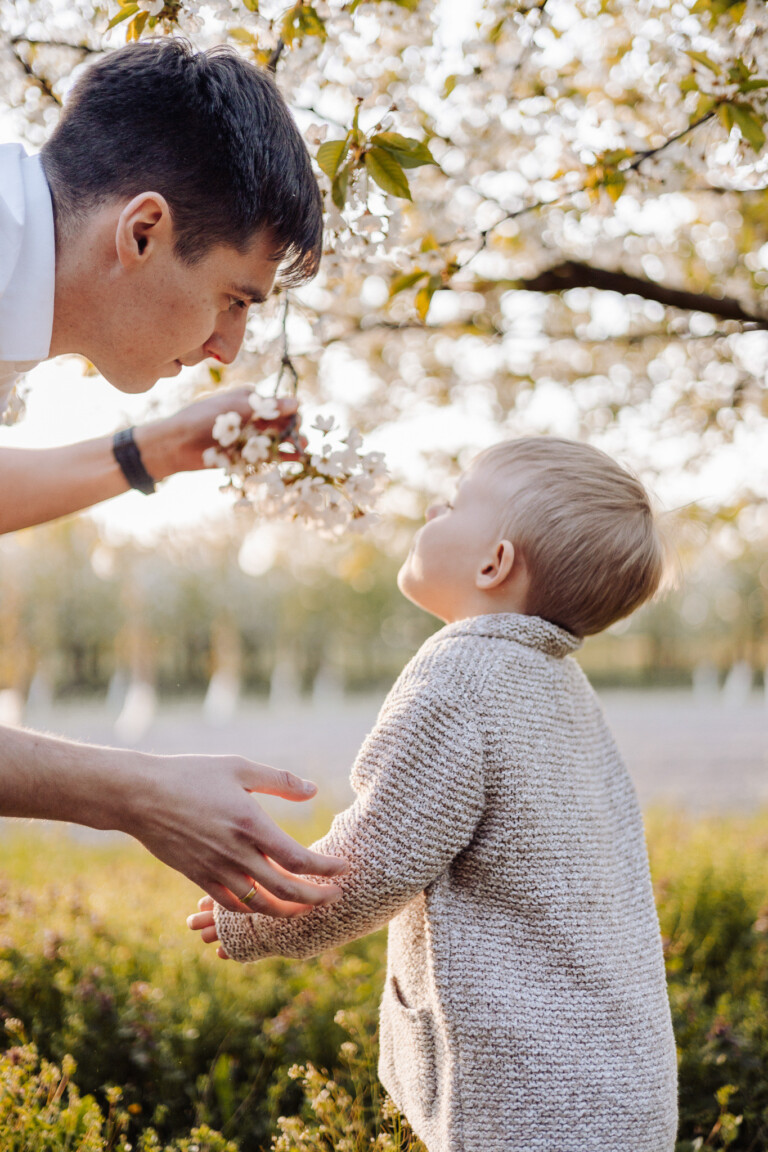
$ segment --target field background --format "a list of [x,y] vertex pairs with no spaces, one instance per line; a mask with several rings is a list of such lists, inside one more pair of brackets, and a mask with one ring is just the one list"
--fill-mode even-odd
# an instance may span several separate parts
[[[339,1149],[418,1149],[381,1094],[375,1076],[377,1003],[382,981],[385,940],[383,932],[308,963],[270,961],[248,968],[222,963],[183,924],[200,893],[123,837],[6,821],[0,853],[0,1009],[6,1026],[5,1053],[0,1060],[0,1144],[3,1152],[169,1148],[194,1152]],[[688,692],[640,693],[604,693],[605,706],[643,798],[680,1055],[681,1093],[680,1152],[725,1147],[752,1152],[768,1147],[768,813],[758,811],[766,801],[768,713],[761,694],[737,701]],[[162,706],[141,742],[167,752],[190,746],[250,753],[313,776],[322,785],[321,800],[305,806],[272,801],[272,809],[304,843],[326,828],[331,811],[344,802],[348,764],[382,697],[375,694],[343,702],[242,703],[235,721],[225,727],[205,723],[193,701]],[[57,730],[97,739],[111,736],[103,707],[85,703],[54,707],[48,718]]]

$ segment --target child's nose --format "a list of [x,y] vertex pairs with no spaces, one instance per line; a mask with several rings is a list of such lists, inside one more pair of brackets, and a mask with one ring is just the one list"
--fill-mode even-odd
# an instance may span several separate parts
[[443,505],[437,504],[429,506],[425,514],[425,518],[427,522],[434,518],[434,517],[438,515]]

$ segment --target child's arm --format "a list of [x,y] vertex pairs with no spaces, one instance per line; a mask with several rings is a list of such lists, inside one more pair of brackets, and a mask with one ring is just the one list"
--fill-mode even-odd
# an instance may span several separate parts
[[233,914],[216,905],[215,924],[226,954],[244,963],[274,954],[304,959],[376,930],[433,882],[471,841],[484,805],[481,741],[476,726],[464,707],[435,698],[413,700],[398,698],[390,702],[359,753],[352,778],[359,796],[351,807],[336,817],[327,835],[313,846],[315,851],[344,857],[349,863],[349,873],[334,880],[343,893],[335,905],[316,909],[298,918],[278,922],[267,916]]

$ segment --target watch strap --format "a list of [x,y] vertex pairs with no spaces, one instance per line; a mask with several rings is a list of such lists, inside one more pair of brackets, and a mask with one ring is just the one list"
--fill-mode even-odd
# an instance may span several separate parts
[[145,468],[140,451],[133,436],[134,428],[130,427],[119,431],[113,437],[113,454],[126,480],[131,487],[147,495],[154,493],[156,489],[155,482]]

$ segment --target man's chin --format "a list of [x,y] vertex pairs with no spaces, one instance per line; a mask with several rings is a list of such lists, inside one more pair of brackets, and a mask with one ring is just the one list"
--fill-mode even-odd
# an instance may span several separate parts
[[159,369],[152,370],[150,374],[145,371],[137,371],[136,374],[128,373],[121,369],[111,370],[95,365],[107,382],[117,390],[125,394],[140,394],[151,390],[161,378],[177,376],[182,367],[181,361],[175,360]]

